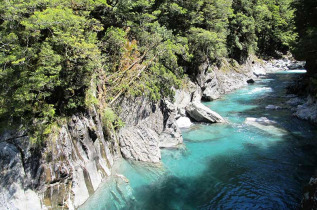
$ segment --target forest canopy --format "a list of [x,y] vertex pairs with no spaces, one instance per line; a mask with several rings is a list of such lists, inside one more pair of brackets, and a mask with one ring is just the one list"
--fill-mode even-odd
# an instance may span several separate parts
[[[296,38],[292,0],[132,0],[4,0],[0,5],[0,120],[7,125],[24,125],[32,135],[42,136],[50,132],[49,127],[57,118],[70,116],[71,114],[85,110],[94,105],[102,111],[123,94],[148,96],[151,100],[156,101],[173,95],[172,87],[180,87],[184,78],[195,74],[198,65],[206,61],[217,64],[224,58],[233,59],[242,64],[251,53],[260,56],[275,56],[290,50],[290,44],[295,42]],[[305,30],[299,32],[309,39],[311,29]]]

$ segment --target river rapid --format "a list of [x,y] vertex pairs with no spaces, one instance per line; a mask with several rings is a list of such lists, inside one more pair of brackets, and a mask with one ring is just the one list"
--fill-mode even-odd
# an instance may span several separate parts
[[[282,72],[268,75],[254,84],[250,85],[224,96],[219,100],[203,103],[224,117],[229,122],[224,124],[196,124],[189,128],[182,131],[184,139],[184,147],[177,149],[162,150],[162,164],[154,164],[120,161],[115,165],[113,174],[89,199],[80,209],[147,209],[151,210],[158,209],[166,210],[171,209],[295,209],[299,206],[304,186],[308,183],[310,176],[314,174],[317,164],[317,128],[292,116],[291,106],[286,103],[291,97],[285,93],[287,88],[298,74]],[[273,126],[265,127],[255,126],[244,121],[249,117],[256,118],[265,117],[276,122]],[[283,109],[265,109],[269,105],[277,105]],[[125,178],[118,174],[124,174]]]

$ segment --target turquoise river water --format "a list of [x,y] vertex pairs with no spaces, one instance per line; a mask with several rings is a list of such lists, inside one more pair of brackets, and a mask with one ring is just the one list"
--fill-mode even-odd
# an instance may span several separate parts
[[[183,131],[184,145],[181,149],[162,150],[162,164],[151,164],[121,161],[116,164],[114,174],[123,174],[128,180],[116,175],[109,177],[97,191],[80,209],[91,209],[95,210],[108,209],[143,209],[147,210],[188,209],[296,209],[299,205],[302,195],[303,187],[308,183],[310,176],[314,174],[317,165],[316,146],[317,148],[316,128],[306,122],[293,117],[290,108],[285,102],[290,99],[286,94],[286,88],[298,74],[290,73],[276,73],[267,76],[253,85],[248,86],[227,95],[218,100],[204,104],[225,117],[228,123],[224,124],[197,124]],[[279,126],[263,129],[245,123],[246,117],[266,117],[277,122]],[[268,110],[264,108],[268,105],[276,105],[286,108],[278,110]]]

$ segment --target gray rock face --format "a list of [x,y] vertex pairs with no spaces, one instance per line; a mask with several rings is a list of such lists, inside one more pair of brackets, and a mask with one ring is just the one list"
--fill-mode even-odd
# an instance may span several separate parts
[[165,117],[163,123],[165,123],[165,127],[159,138],[159,147],[162,148],[170,148],[175,147],[183,143],[183,140],[181,132],[178,126],[177,125],[176,120],[178,112],[177,111],[177,107],[173,104],[167,100],[165,100],[164,103],[164,107],[163,112]]
[[257,64],[253,64],[252,67],[253,74],[258,77],[258,76],[262,76],[266,75],[267,71],[265,67],[263,65],[256,63]]
[[176,118],[182,117],[186,117],[186,111],[185,109],[188,104],[193,101],[200,101],[202,96],[201,88],[196,84],[192,83],[194,82],[189,81],[187,84],[187,87],[183,89],[177,89],[175,92],[174,101],[173,105],[177,112],[178,112]]
[[117,143],[106,140],[103,131],[99,118],[95,111],[91,111],[88,116],[80,115],[74,115],[70,121],[59,129],[58,133],[52,133],[45,146],[41,148],[36,147],[29,143],[28,137],[24,135],[20,136],[16,133],[3,135],[0,139],[0,170],[6,172],[0,174],[0,184],[5,187],[0,189],[0,195],[3,199],[0,203],[0,208],[19,209],[67,208],[73,209],[84,203],[88,198],[99,186],[103,178],[110,175],[110,171],[115,153],[114,148]]
[[265,73],[265,67],[261,64],[256,62],[252,62],[252,58],[249,58],[245,64],[238,67],[234,67],[226,61],[223,61],[223,67],[219,68],[215,66],[208,66],[208,62],[200,66],[200,72],[197,77],[198,83],[202,90],[202,99],[207,101],[211,101],[220,98],[221,96],[239,88],[245,85],[247,85],[247,81],[251,79],[255,78],[254,72],[258,71],[259,69]]
[[[119,131],[118,135],[120,143],[121,152],[124,158],[148,162],[159,162],[161,157],[160,148],[170,147],[174,147],[182,143],[183,139],[180,131],[176,124],[177,107],[176,107],[171,103],[167,101],[161,101],[161,103],[152,104],[146,99],[142,97],[133,100],[123,99],[120,103],[121,109],[125,110],[120,116],[124,121],[127,126],[126,126]],[[182,93],[184,97],[180,100],[186,103],[187,97],[186,93]]]
[[1,185],[0,192],[0,209],[33,209],[37,210],[42,208],[39,195],[30,189],[30,183],[25,182],[25,178],[27,175],[24,166],[25,166],[23,160],[21,156],[22,154],[19,149],[15,145],[5,142],[0,142],[0,165],[1,169],[0,180]]
[[212,73],[207,74],[205,78],[206,82],[205,82],[203,87],[204,91],[203,92],[203,96],[202,96],[204,100],[206,100],[210,101],[215,100],[219,98],[220,98],[222,90],[220,82],[218,82],[218,79],[216,75],[217,74],[214,70]]
[[127,127],[121,130],[119,133],[120,146],[121,152],[124,158],[147,162],[154,162],[156,163],[160,161],[161,157],[159,146],[159,137],[157,133],[151,129],[138,126],[133,126],[131,127]]
[[190,117],[194,120],[198,122],[214,123],[225,122],[225,120],[217,113],[211,110],[207,107],[201,103],[195,102],[191,103],[186,107],[186,110]]

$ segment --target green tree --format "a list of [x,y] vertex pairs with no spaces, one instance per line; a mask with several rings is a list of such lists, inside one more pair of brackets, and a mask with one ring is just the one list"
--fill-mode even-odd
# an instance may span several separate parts
[[[84,106],[85,93],[89,84],[94,69],[100,68],[100,52],[97,46],[97,32],[103,29],[96,20],[87,17],[92,6],[90,1],[72,1],[71,3],[63,1],[39,1],[5,1],[0,7],[1,15],[0,36],[2,41],[0,50],[1,70],[1,105],[1,117],[12,123],[22,124],[33,130],[40,124],[48,125],[53,121],[56,114],[60,116],[67,115]],[[75,13],[74,7],[82,9]]]
[[296,9],[296,25],[298,34],[298,38],[295,47],[294,53],[297,59],[302,60],[306,60],[306,66],[309,75],[317,77],[316,72],[317,74],[317,21],[316,23],[317,17],[316,9],[317,7],[317,2],[313,0],[297,0],[294,2],[294,6]]

